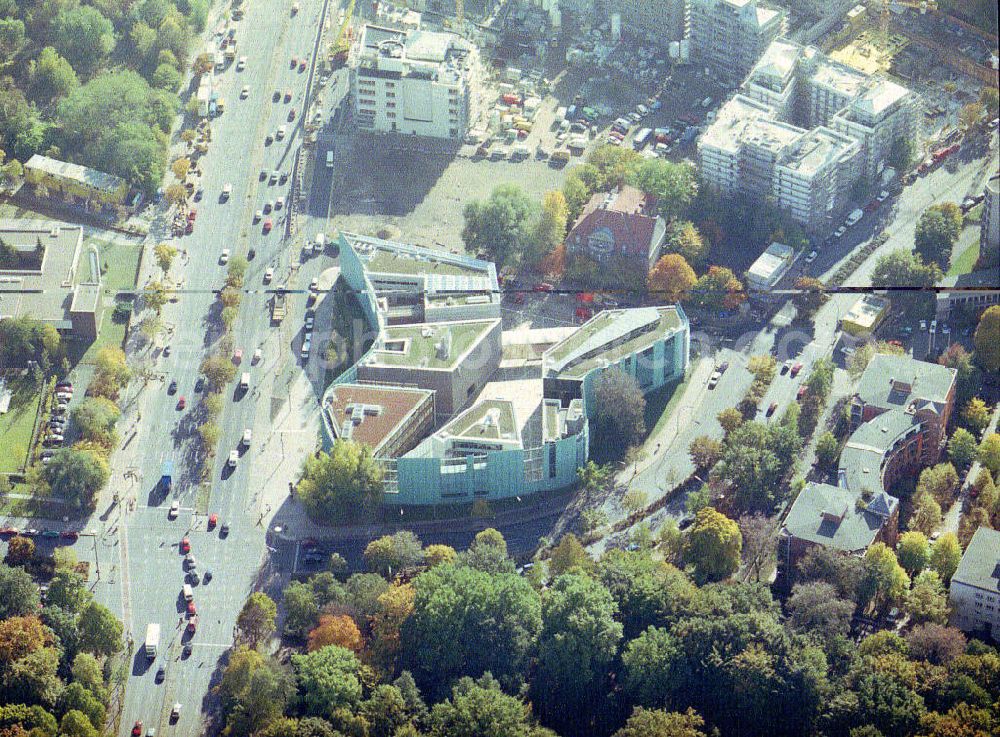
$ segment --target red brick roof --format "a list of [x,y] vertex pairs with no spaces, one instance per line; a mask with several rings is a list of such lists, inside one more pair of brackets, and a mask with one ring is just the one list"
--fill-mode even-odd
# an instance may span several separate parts
[[608,229],[612,235],[617,255],[629,257],[648,257],[657,219],[655,207],[655,198],[648,196],[637,188],[626,185],[610,193],[597,193],[592,196],[568,235],[567,242],[571,248],[575,246],[586,247],[591,234],[600,229]]

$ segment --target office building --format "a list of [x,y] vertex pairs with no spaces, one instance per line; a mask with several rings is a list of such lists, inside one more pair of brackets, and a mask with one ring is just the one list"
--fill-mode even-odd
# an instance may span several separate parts
[[1000,531],[981,526],[973,535],[951,580],[949,590],[949,600],[952,607],[951,624],[968,633],[1000,640]]
[[351,81],[355,120],[360,129],[376,132],[461,140],[478,117],[481,103],[479,56],[473,45],[456,34],[391,28],[366,24],[351,54]]
[[690,44],[692,60],[710,67],[721,79],[737,84],[742,81],[762,56],[770,43],[787,32],[787,14],[785,10],[760,3],[755,0],[690,0]]
[[[324,394],[322,414],[327,443],[348,437],[372,446],[384,470],[383,500],[392,505],[430,505],[510,498],[571,487],[589,456],[589,432],[595,383],[613,366],[635,376],[644,394],[684,375],[688,363],[689,325],[682,308],[671,306],[603,311],[576,330],[544,330],[529,338],[519,334],[504,342],[498,317],[460,319],[465,308],[457,299],[447,312],[428,311],[428,293],[447,287],[457,295],[464,288],[478,294],[497,290],[495,268],[487,262],[343,232],[340,236],[341,274],[361,304],[371,345],[354,365],[337,378]],[[513,374],[498,370],[510,343]],[[477,310],[492,309],[489,302],[472,305]],[[530,344],[528,355],[517,350]]]
[[[663,46],[672,41],[680,41],[688,36],[690,0],[609,0],[604,4],[608,14],[620,14],[622,28],[632,34]],[[560,9],[566,3],[560,1]]]
[[0,318],[32,317],[55,327],[64,337],[92,341],[97,337],[103,313],[100,262],[100,255],[96,245],[83,246],[83,227],[61,224],[55,221],[15,220],[0,221]]

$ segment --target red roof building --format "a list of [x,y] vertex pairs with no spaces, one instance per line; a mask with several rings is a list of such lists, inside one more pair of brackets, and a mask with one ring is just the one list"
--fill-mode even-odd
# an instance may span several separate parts
[[647,269],[655,262],[666,236],[666,223],[657,213],[654,198],[633,187],[625,185],[615,191],[598,193],[591,198],[567,236],[566,245],[570,252],[587,255],[600,262],[618,258],[641,261]]

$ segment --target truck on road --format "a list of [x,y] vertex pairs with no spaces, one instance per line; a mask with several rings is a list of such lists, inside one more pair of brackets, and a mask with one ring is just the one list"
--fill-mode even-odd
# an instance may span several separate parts
[[160,637],[160,627],[159,623],[149,623],[147,627],[144,646],[145,653],[148,659],[152,659],[156,657],[158,649]]
[[280,287],[272,296],[271,313],[271,320],[272,324],[280,324],[285,316],[287,309],[287,297],[284,288]]

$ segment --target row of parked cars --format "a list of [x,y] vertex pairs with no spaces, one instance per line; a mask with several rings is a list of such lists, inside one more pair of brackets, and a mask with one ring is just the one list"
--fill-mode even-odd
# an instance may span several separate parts
[[70,530],[58,531],[50,529],[46,529],[40,530],[36,528],[30,528],[22,529],[15,527],[5,527],[0,529],[0,537],[7,538],[21,535],[31,537],[37,537],[68,540],[77,540],[80,534],[74,530]]
[[47,448],[41,454],[42,464],[48,463],[54,453],[53,448],[62,445],[65,439],[69,420],[69,405],[73,397],[73,384],[64,380],[56,385],[54,391],[54,401],[47,425],[43,443]]

